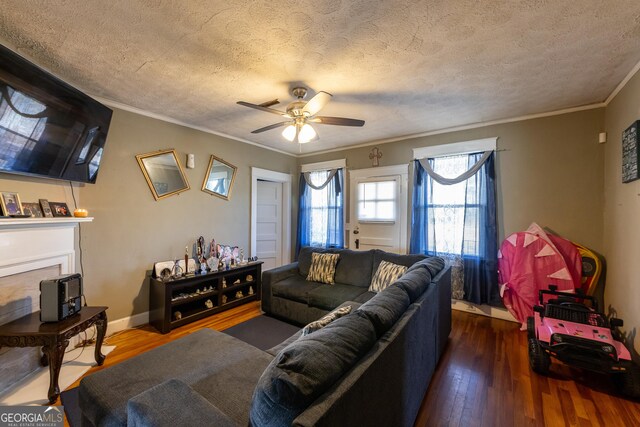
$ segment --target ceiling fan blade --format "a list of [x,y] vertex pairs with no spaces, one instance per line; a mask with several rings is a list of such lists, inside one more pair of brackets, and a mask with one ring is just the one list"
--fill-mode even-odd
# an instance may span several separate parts
[[251,133],[255,134],[264,132],[270,130],[275,129],[279,127],[287,125],[291,123],[290,121],[284,121],[286,122],[282,122],[263,127],[255,130],[251,132]]
[[279,104],[279,100],[278,99],[274,99],[274,100],[269,101],[259,104],[260,106],[265,107],[271,107],[271,106]]
[[349,118],[337,117],[318,116],[308,120],[315,123],[330,125],[349,126],[356,126],[360,127],[364,125],[366,121],[362,120]]
[[331,99],[333,95],[323,91],[319,91],[314,97],[310,99],[304,107],[302,111],[310,116],[316,115]]
[[246,102],[242,101],[238,101],[237,104],[251,108],[252,108],[278,115],[284,117],[289,117],[287,113],[282,111],[277,110],[259,105]]

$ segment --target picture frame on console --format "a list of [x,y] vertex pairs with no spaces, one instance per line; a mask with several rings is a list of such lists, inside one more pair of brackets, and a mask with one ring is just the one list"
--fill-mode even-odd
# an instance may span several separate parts
[[12,192],[2,192],[0,195],[0,207],[1,205],[3,215],[9,216],[14,215],[23,215],[22,205],[19,197],[18,193]]

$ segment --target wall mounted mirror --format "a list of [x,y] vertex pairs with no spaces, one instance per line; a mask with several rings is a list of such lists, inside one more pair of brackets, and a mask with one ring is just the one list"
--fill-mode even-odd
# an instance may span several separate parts
[[209,165],[203,182],[202,191],[206,192],[226,200],[230,199],[232,187],[236,176],[237,168],[229,163],[217,157],[212,155],[210,159]]
[[177,155],[173,148],[168,150],[161,150],[156,152],[136,155],[137,160],[153,195],[156,200],[164,198],[190,189],[188,181],[178,160]]

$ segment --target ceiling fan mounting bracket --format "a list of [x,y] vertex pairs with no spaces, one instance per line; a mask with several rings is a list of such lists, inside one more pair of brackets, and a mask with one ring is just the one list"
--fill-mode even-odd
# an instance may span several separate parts
[[307,89],[303,87],[296,87],[292,89],[292,94],[299,99],[303,99],[306,97],[307,93]]

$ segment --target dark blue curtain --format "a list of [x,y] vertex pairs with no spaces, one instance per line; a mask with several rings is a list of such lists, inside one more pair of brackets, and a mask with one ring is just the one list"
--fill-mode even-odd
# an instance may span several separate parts
[[312,246],[328,248],[344,248],[344,228],[343,189],[343,170],[339,169],[335,175],[325,187],[317,190],[309,187],[303,174],[300,175],[299,188],[300,192],[296,252],[296,259],[301,247],[306,246]]
[[[436,232],[436,215],[442,215],[442,211],[436,208],[433,199],[433,187],[438,184],[429,176],[417,159],[414,164],[410,249],[411,253],[421,253],[431,255],[454,255],[462,257],[464,284],[464,299],[476,304],[502,305],[498,290],[497,267],[497,254],[498,248],[497,239],[495,162],[493,152],[477,173],[465,181],[465,200],[460,201],[464,209],[464,222],[459,253],[438,253],[436,241],[439,237]],[[482,153],[468,154],[468,167],[471,168],[481,157]],[[433,170],[434,160],[428,159]]]

